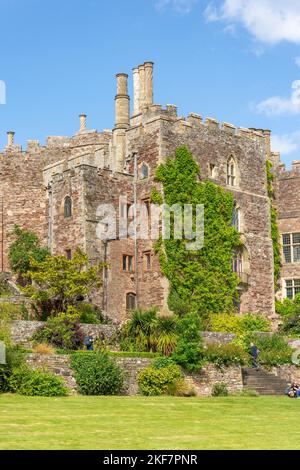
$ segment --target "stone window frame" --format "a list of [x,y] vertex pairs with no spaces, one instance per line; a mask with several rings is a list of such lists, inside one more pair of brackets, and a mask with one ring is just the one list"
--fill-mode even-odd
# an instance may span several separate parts
[[[73,205],[72,198],[70,195],[66,195],[64,198],[63,203],[63,211],[64,217],[65,219],[69,219],[72,217],[73,213]],[[67,205],[67,200],[69,203],[68,207]]]
[[[140,180],[145,180],[149,178],[150,174],[150,170],[149,166],[146,162],[142,162],[140,166],[139,177],[140,175]],[[146,170],[146,174],[144,174],[144,169]]]
[[298,293],[300,293],[300,277],[298,278],[292,278],[284,279],[284,294],[285,298],[290,299],[288,300],[293,300]]
[[241,232],[241,210],[238,204],[234,203],[233,211],[232,216],[232,220],[231,224],[233,228],[234,226],[238,232]]
[[134,273],[134,257],[132,254],[124,253],[123,252],[121,259],[121,270],[123,273],[127,273],[131,274]]
[[143,262],[143,271],[148,272],[152,270],[152,254],[151,250],[147,250],[143,251],[143,256],[142,254]]
[[129,311],[134,310],[136,307],[137,297],[135,292],[129,291],[130,292],[126,292],[125,296],[126,310]]
[[227,159],[226,166],[226,184],[228,187],[237,188],[239,187],[239,171],[237,162],[236,158],[232,155],[229,155],[231,156]]
[[290,264],[299,263],[300,261],[300,234],[299,232],[296,232],[292,233],[286,233],[282,234],[282,256],[284,264]]
[[208,165],[209,177],[213,179],[217,179],[217,168],[216,164],[212,163],[209,163]]

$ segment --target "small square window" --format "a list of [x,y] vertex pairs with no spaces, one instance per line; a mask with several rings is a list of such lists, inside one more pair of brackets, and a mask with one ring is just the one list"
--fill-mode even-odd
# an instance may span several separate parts
[[294,234],[293,235],[293,244],[300,244],[300,233],[296,233]]
[[284,234],[283,236],[282,234],[283,245],[290,245],[290,234]]

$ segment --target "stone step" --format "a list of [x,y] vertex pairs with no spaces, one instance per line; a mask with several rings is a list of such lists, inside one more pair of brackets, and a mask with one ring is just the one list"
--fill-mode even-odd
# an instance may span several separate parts
[[242,370],[243,384],[246,389],[251,389],[256,391],[261,395],[284,395],[285,390],[286,386],[286,381],[275,375],[266,371],[261,369],[257,370],[252,368],[243,368]]

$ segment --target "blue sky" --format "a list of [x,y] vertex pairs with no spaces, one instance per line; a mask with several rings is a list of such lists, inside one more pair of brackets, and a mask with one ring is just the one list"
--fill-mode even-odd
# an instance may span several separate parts
[[243,127],[271,128],[273,135],[273,149],[282,151],[282,158],[289,165],[292,160],[300,157],[300,70],[300,0],[109,0],[0,0],[0,80],[6,84],[6,104],[0,104],[0,149],[6,144],[6,130],[16,131],[15,141],[25,146],[27,139],[39,139],[43,144],[47,135],[72,135],[77,131],[79,123],[78,116],[81,112],[88,114],[88,127],[100,130],[113,127],[114,119],[115,74],[119,72],[131,73],[131,68],[147,60],[155,61],[155,103],[177,104],[181,115],[195,112]]

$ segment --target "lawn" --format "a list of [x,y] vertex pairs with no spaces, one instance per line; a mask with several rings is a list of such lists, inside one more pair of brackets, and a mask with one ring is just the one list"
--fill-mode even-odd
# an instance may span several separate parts
[[160,397],[156,398],[132,397],[90,397],[42,398],[21,397],[14,395],[0,395],[0,449],[182,449],[300,449],[300,400],[294,400],[283,397],[266,397],[188,398]]

